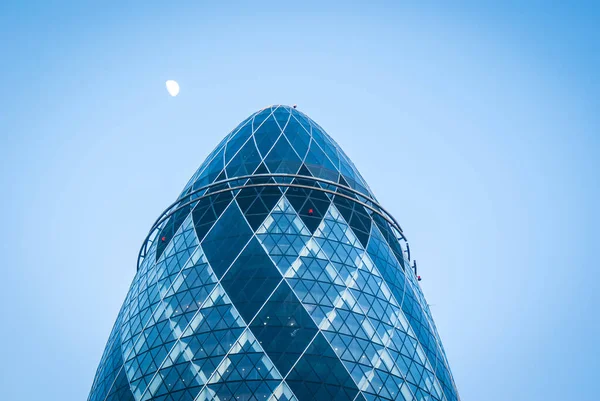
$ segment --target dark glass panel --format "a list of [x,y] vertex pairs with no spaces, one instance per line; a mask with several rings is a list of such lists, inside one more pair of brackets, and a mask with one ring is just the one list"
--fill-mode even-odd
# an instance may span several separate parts
[[119,373],[114,383],[111,383],[112,387],[110,392],[105,400],[108,401],[135,401],[133,395],[129,386],[129,382],[126,376],[125,370],[123,368]]
[[309,134],[302,126],[294,116],[290,120],[288,124],[285,129],[284,134],[300,157],[303,160],[305,156],[311,139]]
[[272,116],[266,120],[258,130],[254,133],[254,137],[261,155],[266,156],[268,152],[274,144],[281,133],[281,129]]
[[224,156],[224,149],[222,149],[219,152],[211,162],[204,172],[197,178],[192,187],[192,190],[196,190],[213,182],[221,173],[223,169],[224,165],[223,154]]
[[[170,217],[165,225],[158,234],[157,238],[158,244],[157,242],[156,260],[158,260],[164,251],[167,245],[173,237],[189,213],[190,211],[191,205],[188,205],[177,211]],[[179,205],[183,204],[189,201],[189,198],[185,197],[175,208],[179,207]]]
[[[256,231],[260,225],[271,211],[281,197],[282,193],[278,187],[268,186],[270,187],[254,187],[242,188],[236,198],[237,202],[253,230]],[[267,177],[258,177],[249,179],[246,184],[275,183],[274,179]],[[268,172],[262,163],[254,174],[261,174],[268,173]]]
[[285,136],[281,136],[278,140],[265,159],[265,163],[271,173],[275,173],[296,174],[301,166],[301,160],[292,148]]
[[[290,187],[286,192],[286,197],[299,215],[311,233],[314,233],[321,222],[331,202],[328,196],[322,191],[303,188]],[[296,184],[320,188],[318,183],[311,179],[295,178],[292,183]],[[304,166],[299,170],[299,175],[308,176],[312,176]]]
[[321,148],[327,155],[335,167],[339,167],[339,158],[337,152],[337,147],[332,141],[327,134],[324,133],[320,128],[313,126],[312,133],[313,139],[319,144]]
[[317,400],[321,401],[340,400],[353,400],[358,393],[358,389],[355,384],[350,375],[336,355],[323,335],[319,333],[290,373],[286,380],[288,384],[299,400]]
[[311,132],[311,125],[308,120],[310,120],[304,114],[296,110],[295,110],[291,112],[293,113],[292,114],[306,131],[309,133]]
[[267,108],[261,111],[256,114],[253,120],[252,125],[253,132],[255,132],[261,125],[271,114],[272,111],[270,107]]
[[263,307],[250,326],[252,331],[281,374],[285,376],[290,369],[300,356],[317,331],[316,326],[287,283],[283,281],[275,291],[275,292]]
[[[232,192],[228,191],[200,199],[193,210],[192,217],[198,240],[202,240],[215,222],[231,202],[233,198]],[[229,188],[227,184],[221,184],[211,188],[208,193],[212,193]],[[220,178],[224,178],[222,175]]]
[[388,222],[381,216],[373,212],[373,219],[379,229],[383,235],[386,241],[395,255],[398,261],[404,270],[406,268],[403,255],[402,249],[400,244],[398,240],[394,234]]
[[252,134],[252,125],[248,124],[240,129],[229,141],[226,146],[225,157],[225,162],[228,163],[240,149],[246,141]]
[[239,253],[251,237],[253,233],[245,220],[236,203],[231,203],[227,210],[223,214],[215,224],[202,243],[202,247],[204,251],[208,261],[218,278],[221,278],[231,263]]
[[231,267],[223,278],[221,283],[228,294],[232,302],[244,320],[248,322],[251,321],[255,314],[282,279],[281,275],[258,241],[254,237]]
[[[371,219],[365,208],[358,203],[341,196],[336,195],[332,200],[363,246],[366,247],[369,240],[369,236],[371,228]],[[357,200],[357,196],[341,188],[337,188],[337,192],[345,195]],[[343,185],[348,186],[345,180],[340,176],[339,182]]]
[[90,394],[89,401],[101,401],[105,400],[112,385],[120,371],[124,374],[126,372],[121,369],[123,365],[123,361],[121,347],[121,320],[119,315],[111,332],[107,345],[96,373]]
[[230,178],[247,175],[251,174],[259,164],[261,160],[261,158],[256,148],[253,140],[249,139],[226,167],[227,176]]
[[340,171],[345,177],[352,188],[372,197],[374,197],[367,188],[366,184],[356,169],[353,164],[345,154],[339,148],[338,150],[340,157]]
[[337,182],[339,173],[337,167],[332,164],[332,163],[320,147],[313,140],[305,160],[305,164],[314,176],[331,181]]
[[[207,157],[196,171],[190,180],[186,185],[185,189],[180,196],[181,197],[185,195],[191,191],[191,186],[202,176],[206,175],[204,171],[207,164],[214,162],[214,156],[220,154],[220,160],[221,168],[224,164],[223,155],[226,142],[229,138],[231,136],[236,133],[239,129],[247,124],[251,126],[251,121],[252,117],[249,117],[241,123],[233,130],[220,141],[219,143]],[[196,189],[205,184],[195,185]]]
[[282,131],[284,130],[290,118],[290,113],[289,108],[282,106],[281,106],[276,109],[274,113],[274,117],[275,119]]

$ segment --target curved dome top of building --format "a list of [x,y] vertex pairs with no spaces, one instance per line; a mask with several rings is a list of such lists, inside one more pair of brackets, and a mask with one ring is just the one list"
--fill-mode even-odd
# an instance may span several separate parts
[[405,237],[396,221],[378,204],[358,172],[341,149],[313,120],[289,106],[272,106],[254,113],[226,136],[197,171],[177,200],[158,217],[140,250],[137,271],[110,336],[90,392],[89,401],[329,401],[460,400],[437,330],[421,288]]
[[335,141],[315,122],[303,113],[292,107],[283,105],[273,105],[256,112],[242,122],[223,139],[201,165],[185,187],[180,198],[192,191],[217,181],[247,175],[261,173],[311,175],[315,177],[348,186],[370,197],[375,199],[364,180],[354,165]]

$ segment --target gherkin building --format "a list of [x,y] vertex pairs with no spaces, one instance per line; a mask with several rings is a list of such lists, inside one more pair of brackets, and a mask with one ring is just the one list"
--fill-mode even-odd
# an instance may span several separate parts
[[293,106],[271,106],[254,113],[228,134],[199,167],[177,199],[157,219],[140,249],[136,274],[111,332],[87,401],[298,400],[433,400],[458,401],[459,397],[442,344],[421,289],[407,239],[399,224],[379,203],[349,158],[320,126]]

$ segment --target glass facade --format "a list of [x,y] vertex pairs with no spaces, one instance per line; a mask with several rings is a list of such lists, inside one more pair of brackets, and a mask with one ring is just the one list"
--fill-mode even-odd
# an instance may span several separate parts
[[175,202],[157,220],[143,244],[138,261],[137,272],[112,331],[92,385],[88,401],[297,400],[459,400],[458,395],[438,333],[412,267],[407,240],[399,225],[379,204],[352,162],[320,126],[295,108],[274,105],[254,113],[228,134],[200,166]]

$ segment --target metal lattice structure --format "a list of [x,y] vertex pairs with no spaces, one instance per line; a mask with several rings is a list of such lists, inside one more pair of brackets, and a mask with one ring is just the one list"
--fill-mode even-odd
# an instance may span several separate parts
[[272,106],[253,114],[226,136],[199,168],[176,201],[162,213],[152,227],[140,250],[137,273],[109,338],[88,401],[127,400],[300,400],[459,400],[458,395],[439,336],[414,272],[410,267],[410,255],[405,235],[396,220],[380,205],[348,157],[320,126],[298,110],[285,106]]

